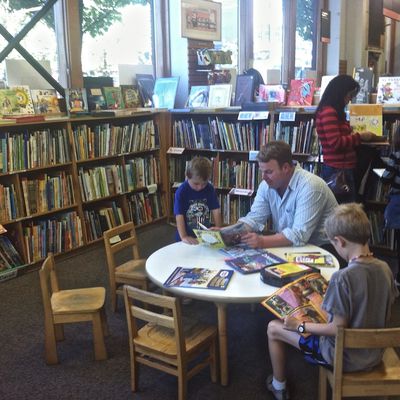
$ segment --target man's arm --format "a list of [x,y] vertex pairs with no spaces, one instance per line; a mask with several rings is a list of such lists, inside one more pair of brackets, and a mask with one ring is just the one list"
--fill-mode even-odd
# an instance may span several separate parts
[[242,236],[242,242],[249,246],[249,247],[256,248],[280,247],[286,247],[294,244],[281,233],[270,235],[264,236],[257,233],[248,233]]

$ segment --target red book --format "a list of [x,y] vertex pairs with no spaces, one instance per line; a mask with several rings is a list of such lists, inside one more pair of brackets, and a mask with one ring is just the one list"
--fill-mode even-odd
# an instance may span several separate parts
[[290,86],[290,91],[288,97],[287,105],[292,106],[308,106],[312,105],[314,91],[315,91],[315,79],[292,79]]

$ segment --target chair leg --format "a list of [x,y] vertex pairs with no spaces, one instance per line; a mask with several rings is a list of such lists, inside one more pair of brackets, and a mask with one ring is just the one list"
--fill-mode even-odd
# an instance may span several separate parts
[[116,312],[117,310],[117,297],[116,288],[115,288],[111,290],[111,298],[112,308],[113,312]]
[[218,358],[217,350],[217,346],[216,339],[214,339],[211,344],[210,347],[210,355],[211,359],[210,368],[211,382],[216,383],[218,379],[217,372],[218,374],[217,363],[217,356]]
[[319,400],[327,400],[327,380],[326,371],[323,367],[319,367],[319,384],[318,388],[319,392]]
[[54,364],[58,364],[57,345],[56,339],[55,326],[51,323],[45,323],[45,355],[46,363],[50,365]]
[[185,364],[184,368],[178,370],[178,400],[186,400],[187,392],[187,373],[186,371],[187,367]]
[[132,392],[136,392],[138,388],[138,365],[137,365],[134,353],[134,351],[131,347],[130,352],[131,363],[130,361],[131,367],[131,388]]
[[63,341],[65,338],[64,333],[64,329],[63,324],[56,324],[55,326],[54,324],[55,335],[56,341]]
[[96,312],[98,313],[93,314],[92,318],[93,330],[94,350],[95,354],[95,359],[98,360],[106,360],[107,358],[107,352],[105,346],[103,332],[102,323],[101,319],[100,312]]
[[106,314],[105,309],[104,305],[100,311],[100,312],[102,327],[103,334],[106,338],[109,334],[109,332],[108,327]]

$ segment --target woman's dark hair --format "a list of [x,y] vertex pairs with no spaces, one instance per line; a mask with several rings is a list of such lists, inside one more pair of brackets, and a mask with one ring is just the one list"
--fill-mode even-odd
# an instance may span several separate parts
[[334,108],[337,112],[339,119],[344,121],[346,118],[344,109],[346,104],[345,103],[345,96],[351,94],[351,97],[353,97],[359,92],[360,88],[359,83],[352,78],[351,76],[347,75],[338,75],[330,81],[326,88],[324,92],[317,108],[316,113],[318,113],[322,108],[326,106],[330,106]]

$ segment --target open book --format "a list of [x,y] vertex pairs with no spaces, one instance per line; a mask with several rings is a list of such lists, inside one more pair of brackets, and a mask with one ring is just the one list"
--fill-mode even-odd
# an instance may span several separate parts
[[216,270],[194,267],[196,268],[177,267],[164,283],[165,287],[199,288],[200,288],[225,290],[233,274],[233,271],[224,269]]
[[313,273],[304,276],[284,286],[260,303],[275,315],[282,319],[287,316],[291,316],[302,322],[313,322],[322,323],[327,321],[327,313],[321,308],[324,296],[328,286],[327,282],[319,273]]

